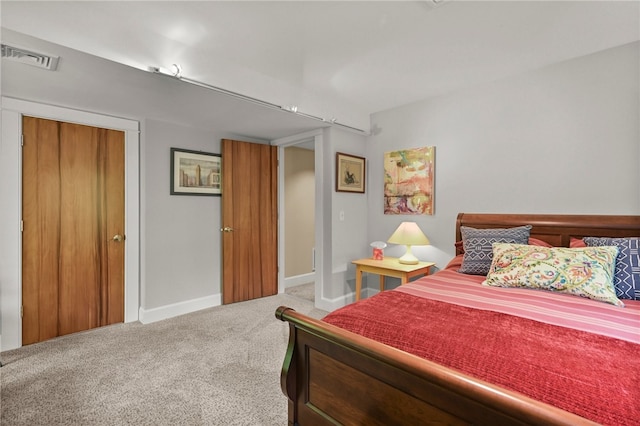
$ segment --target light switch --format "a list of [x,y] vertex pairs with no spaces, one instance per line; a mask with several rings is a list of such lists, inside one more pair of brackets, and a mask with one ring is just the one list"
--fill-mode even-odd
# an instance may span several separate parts
[[339,219],[340,221],[344,221],[345,218],[344,211],[340,211],[339,215]]

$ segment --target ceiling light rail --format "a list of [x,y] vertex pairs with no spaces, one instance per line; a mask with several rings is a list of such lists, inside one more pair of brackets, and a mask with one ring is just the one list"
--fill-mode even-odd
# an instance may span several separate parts
[[297,106],[283,106],[239,93],[206,83],[186,77],[182,76],[182,68],[177,64],[173,64],[169,69],[161,67],[157,67],[151,66],[147,68],[147,71],[157,74],[163,75],[201,87],[231,96],[243,100],[267,107],[280,110],[333,125],[349,129],[364,134],[368,134],[364,130],[340,123],[334,118],[327,120],[321,117],[316,116],[299,111]]
[[185,77],[178,78],[188,83],[193,84],[197,86],[205,88],[237,98],[254,103],[264,106],[277,109],[282,109],[279,105],[235,92],[219,87]]
[[299,111],[296,111],[296,114],[301,116],[317,120],[325,122],[329,122],[330,121],[326,120],[323,118],[309,114],[304,113]]

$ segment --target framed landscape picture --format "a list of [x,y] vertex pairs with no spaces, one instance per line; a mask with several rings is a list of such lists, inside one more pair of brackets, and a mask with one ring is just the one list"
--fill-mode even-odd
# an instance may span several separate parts
[[174,148],[170,148],[171,158],[171,171],[170,194],[175,195],[207,195],[220,196],[222,192],[221,171],[222,161],[221,154],[217,154]]
[[338,152],[336,155],[336,192],[344,192],[365,193],[365,158]]

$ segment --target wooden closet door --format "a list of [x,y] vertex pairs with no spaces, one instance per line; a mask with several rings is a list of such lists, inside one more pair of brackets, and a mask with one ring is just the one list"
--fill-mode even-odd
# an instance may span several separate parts
[[22,272],[23,308],[23,345],[124,320],[124,241],[113,237],[124,233],[124,132],[29,117],[23,117],[23,268]]

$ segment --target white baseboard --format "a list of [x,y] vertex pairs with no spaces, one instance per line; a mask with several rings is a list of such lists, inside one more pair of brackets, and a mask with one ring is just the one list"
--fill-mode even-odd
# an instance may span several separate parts
[[[333,299],[323,298],[315,303],[316,308],[324,310],[331,312],[337,309],[352,303],[355,302],[355,291],[346,295]],[[380,291],[377,289],[362,288],[361,298],[367,298],[372,296],[378,293]]]
[[285,278],[284,281],[284,287],[285,289],[312,282],[316,281],[315,280],[315,272],[304,274]]
[[324,298],[315,301],[315,307],[319,309],[324,310],[328,312],[331,312],[350,303],[354,301],[355,296],[353,293],[348,295],[343,296],[333,299]]
[[139,321],[143,324],[147,324],[185,314],[212,307],[219,306],[222,304],[221,294],[209,296],[190,300],[147,310],[140,308],[139,311]]

